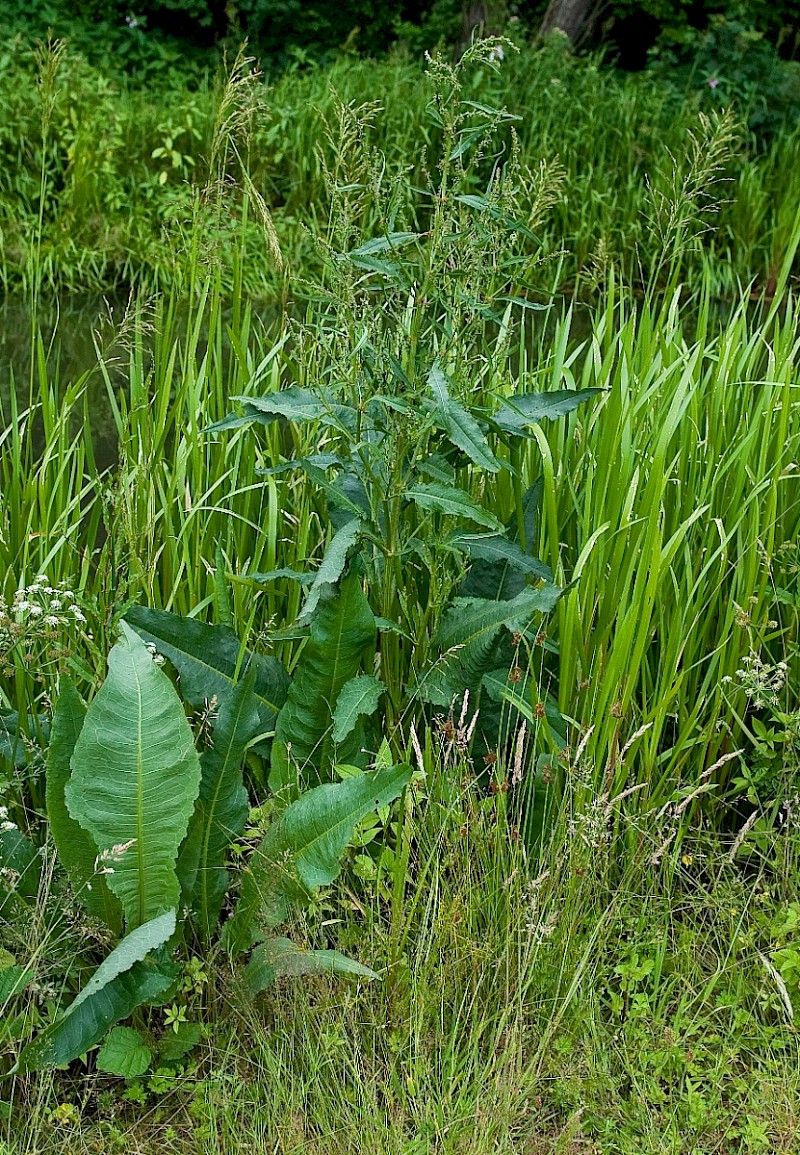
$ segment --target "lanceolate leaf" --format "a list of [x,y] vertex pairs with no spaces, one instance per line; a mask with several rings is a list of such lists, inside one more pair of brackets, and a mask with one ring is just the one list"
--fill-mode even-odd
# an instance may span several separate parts
[[448,435],[449,439],[477,465],[490,472],[495,473],[502,467],[502,463],[489,448],[483,433],[477,421],[457,400],[450,396],[447,377],[439,365],[435,363],[428,377],[428,383],[434,398],[438,422]]
[[299,625],[309,622],[318,605],[322,592],[339,581],[345,568],[349,556],[358,543],[362,528],[362,522],[357,518],[352,518],[336,533],[328,545],[301,612],[298,619]]
[[[360,670],[365,652],[374,647],[376,638],[376,624],[356,574],[349,574],[332,594],[320,604],[312,620],[309,638],[301,654],[285,704],[278,718],[272,754],[270,786],[276,792],[295,780],[295,766],[307,779],[318,781],[329,774],[333,753],[331,732],[333,710],[343,685]],[[360,762],[360,730],[358,726],[337,755],[342,762]]]
[[195,619],[181,617],[166,611],[134,606],[125,614],[125,619],[147,643],[151,644],[171,662],[180,677],[180,687],[183,698],[193,706],[200,706],[215,696],[219,703],[251,669],[255,671],[255,687],[262,733],[272,733],[278,713],[285,700],[289,682],[288,674],[278,660],[269,656],[242,651],[241,642],[228,627],[208,625]]
[[269,930],[285,919],[290,904],[304,899],[310,890],[332,883],[339,873],[341,856],[352,837],[356,825],[367,815],[394,800],[411,779],[411,768],[406,766],[394,766],[353,776],[341,782],[326,784],[309,791],[288,807],[267,832],[244,871],[241,897],[226,933],[229,948],[235,952],[249,947],[261,928]]
[[492,514],[480,506],[465,492],[458,488],[440,483],[420,483],[409,488],[404,496],[424,509],[472,521],[500,533],[503,528],[502,523]]
[[103,962],[60,1020],[47,1029],[25,1049],[20,1059],[20,1066],[25,1071],[66,1064],[98,1043],[111,1026],[130,1015],[137,1007],[162,995],[175,980],[171,968],[165,969],[146,959],[149,954],[166,943],[175,931],[176,917],[173,909],[141,926],[126,936]]
[[386,685],[373,675],[363,674],[350,679],[343,687],[338,696],[334,713],[333,740],[337,743],[342,743],[355,728],[360,717],[372,715],[377,708],[380,697],[386,689]]
[[522,630],[529,625],[535,614],[549,613],[555,606],[563,591],[560,587],[546,583],[536,588],[528,587],[513,599],[505,601],[477,598],[457,598],[445,615],[436,636],[436,643],[444,650],[460,645],[502,625],[513,631]]
[[417,240],[421,234],[414,232],[390,232],[382,236],[371,239],[355,249],[348,254],[350,259],[368,256],[373,256],[393,250]]
[[452,545],[467,552],[471,558],[494,563],[504,563],[520,573],[548,581],[552,580],[552,572],[549,567],[535,557],[523,551],[519,544],[500,534],[471,534],[461,533],[453,536],[449,541]]
[[[245,415],[261,422],[267,424],[281,417],[291,421],[301,422],[318,422],[340,428],[343,420],[347,421],[347,407],[333,403],[306,388],[298,386],[291,386],[286,389],[267,394],[259,397],[249,396],[234,396],[232,400],[242,402],[245,408]],[[211,426],[211,432],[219,427]]]
[[559,390],[536,393],[522,393],[506,399],[500,409],[491,416],[491,423],[503,431],[517,434],[525,432],[527,426],[558,418],[571,412],[603,391],[597,388],[578,390]]
[[211,743],[201,757],[202,776],[198,801],[179,858],[178,869],[185,900],[189,902],[200,936],[207,943],[214,933],[228,886],[229,876],[224,862],[230,842],[244,830],[249,810],[248,796],[243,781],[242,764],[247,744],[258,734],[260,725],[253,689],[254,676],[252,672],[245,680],[239,683],[220,705]]
[[300,948],[287,938],[271,938],[256,947],[244,972],[245,977],[252,991],[256,993],[272,986],[277,978],[287,976],[303,976],[335,973],[375,979],[379,977],[372,969],[334,950],[309,950]]
[[121,639],[109,655],[109,674],[90,706],[72,757],[72,777],[64,791],[69,814],[88,832],[100,852],[106,854],[108,887],[120,898],[128,928],[135,928],[178,905],[180,893],[175,866],[179,846],[185,836],[200,784],[200,764],[183,707],[169,679],[154,662],[143,641],[123,622]]
[[467,689],[477,693],[483,678],[497,663],[496,647],[500,633],[505,628],[512,631],[525,630],[536,614],[548,613],[554,607],[562,592],[558,586],[545,584],[537,588],[527,587],[514,598],[502,601],[480,598],[457,598],[445,615],[434,640],[442,655],[420,680],[418,696],[436,705],[447,706]]
[[122,927],[122,910],[118,900],[109,889],[105,877],[96,870],[97,847],[88,834],[69,813],[63,793],[70,776],[70,761],[86,715],[86,710],[73,684],[66,678],[62,678],[59,696],[53,716],[47,759],[46,782],[46,802],[48,818],[59,859],[69,875],[76,897],[93,916],[103,921],[118,935]]

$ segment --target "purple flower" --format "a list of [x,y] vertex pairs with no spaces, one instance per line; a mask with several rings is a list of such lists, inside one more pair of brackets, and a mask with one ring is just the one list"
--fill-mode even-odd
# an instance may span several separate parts
[[708,79],[708,85],[713,91],[718,85],[719,81],[717,77],[712,77]]

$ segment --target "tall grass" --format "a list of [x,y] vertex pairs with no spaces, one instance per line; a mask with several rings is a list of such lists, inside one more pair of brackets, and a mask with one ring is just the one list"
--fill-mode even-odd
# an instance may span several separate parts
[[[40,630],[2,652],[0,719],[22,728],[22,758],[7,771],[4,795],[21,827],[34,828],[43,806],[42,754],[51,704],[67,671],[88,695],[100,679],[118,614],[133,600],[231,624],[249,644],[295,662],[301,587],[285,576],[254,582],[253,573],[312,570],[332,532],[307,476],[278,469],[289,458],[321,450],[328,435],[314,424],[207,431],[243,399],[295,384],[356,383],[364,337],[397,316],[415,368],[446,351],[475,398],[578,387],[604,391],[565,422],[539,426],[514,462],[519,479],[467,478],[502,520],[512,522],[525,488],[542,478],[536,537],[540,555],[567,589],[537,647],[520,637],[518,679],[530,673],[531,697],[505,713],[506,740],[492,758],[462,738],[467,728],[415,704],[391,727],[391,742],[419,771],[401,806],[382,818],[381,838],[353,849],[343,886],[323,895],[292,931],[299,940],[361,953],[383,972],[384,984],[355,992],[321,982],[308,991],[281,988],[268,1004],[249,1001],[217,957],[194,1008],[212,1024],[200,1054],[181,1072],[133,1081],[124,1094],[103,1076],[68,1073],[17,1088],[3,1136],[11,1152],[107,1149],[242,1150],[448,1152],[688,1151],[791,1152],[796,1144],[798,983],[795,705],[799,602],[779,572],[781,557],[800,542],[798,365],[800,338],[791,276],[800,232],[795,206],[766,206],[744,259],[728,272],[713,263],[748,221],[724,206],[699,261],[688,245],[703,227],[716,167],[692,200],[693,163],[651,190],[625,162],[642,116],[659,123],[647,84],[622,85],[592,66],[540,56],[475,80],[475,100],[511,74],[548,133],[523,132],[552,162],[539,182],[542,244],[524,260],[541,274],[538,312],[509,301],[499,320],[456,293],[460,273],[483,276],[478,236],[455,214],[440,228],[425,221],[412,186],[437,133],[418,134],[417,71],[409,65],[337,64],[335,85],[354,100],[386,69],[385,114],[334,103],[321,72],[285,76],[270,99],[295,119],[263,125],[246,77],[215,98],[217,152],[158,259],[177,275],[172,293],[141,293],[111,330],[96,326],[94,365],[74,380],[61,378],[56,334],[34,333],[29,380],[12,380],[0,443],[0,595],[7,606],[40,575],[73,591],[83,612],[66,637]],[[453,287],[452,308],[430,313],[409,294],[337,263],[337,250],[385,231],[373,223],[385,204],[426,224],[414,261],[426,288]],[[77,930],[60,916],[3,947],[37,959],[43,980],[31,1013],[39,1015]],[[549,140],[585,96],[586,127],[598,115],[591,180],[570,150],[560,192]],[[610,197],[574,203],[574,188],[603,190],[602,173],[616,174],[629,222],[646,206],[674,221],[641,264],[659,221],[614,235]],[[743,673],[752,654],[788,664],[786,685],[770,716],[756,706]],[[795,145],[785,138],[771,155],[733,168],[740,195],[756,203]],[[251,296],[250,223],[260,220],[261,279],[307,307],[262,310]],[[569,726],[569,746],[556,757],[534,707],[546,679]],[[780,765],[765,797],[736,785],[770,748]],[[397,181],[401,157],[410,171],[388,197],[373,197],[379,131],[387,134],[386,181]],[[118,459],[105,467],[95,435],[101,400],[113,421]],[[558,297],[557,286],[588,263],[589,302]],[[332,139],[317,152],[318,122],[302,102],[311,97],[326,111]],[[31,271],[40,290],[52,277],[45,238]],[[537,261],[567,242],[579,250],[571,265]],[[269,182],[259,139],[285,151]],[[274,206],[282,266],[259,189]],[[408,126],[389,151],[391,116]],[[765,283],[755,302],[748,277],[758,271]],[[531,807],[542,821],[529,839]]]
[[[171,251],[167,234],[191,221],[195,192],[205,184],[213,154],[214,126],[224,84],[217,77],[181,90],[170,70],[160,90],[152,81],[146,91],[96,70],[67,48],[57,76],[51,128],[43,143],[35,100],[37,61],[33,50],[21,45],[0,74],[3,116],[0,127],[2,230],[0,234],[0,279],[8,287],[31,287],[33,274],[52,286],[104,289],[136,280],[164,288],[186,275],[192,256]],[[554,46],[507,54],[501,66],[483,68],[473,75],[470,96],[479,103],[503,105],[519,117],[521,157],[533,169],[557,156],[564,168],[564,195],[540,234],[544,253],[565,251],[561,286],[592,285],[613,265],[622,268],[627,283],[646,282],[658,260],[647,226],[653,196],[669,190],[686,163],[688,132],[697,130],[700,98],[681,99],[647,75],[621,75],[593,59],[575,58]],[[265,108],[252,138],[248,160],[254,187],[273,211],[284,251],[296,266],[313,258],[306,231],[326,216],[324,124],[335,122],[336,98],[358,107],[374,100],[380,107],[367,139],[384,154],[386,174],[412,203],[432,162],[440,139],[426,112],[431,96],[424,74],[424,62],[398,57],[379,62],[344,57],[328,68],[293,67],[262,88]],[[789,246],[797,199],[798,135],[787,130],[760,149],[738,124],[734,149],[723,167],[717,230],[687,259],[686,278],[699,285],[705,268],[717,295],[731,297],[754,280],[771,287]],[[243,272],[249,293],[280,297],[283,280],[261,261],[257,228],[240,219],[241,199],[216,226],[218,243],[229,248],[240,225],[247,235]],[[494,157],[474,168],[477,190],[488,178]],[[367,205],[361,223],[367,234],[376,222]],[[48,181],[47,198],[39,197],[43,173]],[[549,272],[537,284],[549,287]]]

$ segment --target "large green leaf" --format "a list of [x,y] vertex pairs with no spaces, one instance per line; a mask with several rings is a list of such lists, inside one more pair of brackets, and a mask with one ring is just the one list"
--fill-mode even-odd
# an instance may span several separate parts
[[47,758],[46,781],[46,802],[49,825],[56,847],[59,859],[69,875],[76,897],[93,916],[103,921],[117,936],[122,928],[122,910],[118,900],[108,887],[106,877],[97,871],[96,864],[98,849],[88,834],[69,813],[65,799],[65,789],[71,774],[70,762],[86,716],[86,708],[69,678],[62,678],[58,700],[53,715]]
[[[38,899],[42,868],[42,860],[38,849],[31,840],[15,826],[9,824],[6,829],[0,830],[0,867],[2,871],[0,878],[0,914],[7,917],[16,900],[23,904],[21,909],[35,905]],[[31,917],[28,911],[25,917]]]
[[353,732],[361,716],[371,716],[377,708],[379,700],[388,687],[372,674],[360,674],[349,680],[342,688],[337,699],[333,719],[333,739],[337,744],[342,742]]
[[147,1071],[152,1060],[152,1053],[139,1032],[131,1028],[115,1027],[110,1032],[103,1045],[98,1053],[96,1063],[98,1070],[129,1079],[139,1077]]
[[232,951],[247,949],[262,930],[272,929],[285,919],[290,903],[304,901],[310,891],[334,881],[340,870],[340,858],[352,837],[356,825],[367,815],[394,800],[404,789],[411,777],[411,767],[400,765],[354,775],[341,782],[325,784],[309,791],[289,806],[269,829],[250,859],[243,875],[241,896],[233,917],[227,925],[226,940]]
[[569,413],[604,391],[598,387],[578,390],[556,390],[544,392],[516,394],[511,398],[507,398],[498,410],[490,418],[491,423],[504,432],[516,434],[524,433],[529,425],[538,424],[545,420],[554,420]]
[[202,774],[198,801],[179,857],[178,872],[182,887],[184,902],[188,903],[201,938],[208,943],[214,933],[228,886],[229,876],[225,864],[226,854],[232,840],[243,831],[248,816],[249,802],[243,779],[242,764],[247,744],[259,733],[260,723],[253,690],[254,676],[252,672],[221,702],[210,744],[201,757]]
[[428,379],[428,384],[434,397],[436,421],[444,430],[452,443],[464,453],[479,467],[493,473],[498,472],[502,467],[502,463],[491,450],[477,421],[458,401],[450,395],[448,379],[438,362],[431,370]]
[[536,588],[526,587],[513,599],[457,598],[444,616],[434,640],[442,655],[422,677],[417,692],[420,697],[436,705],[447,706],[467,689],[474,693],[478,691],[483,677],[497,664],[496,646],[502,630],[520,632],[528,628],[535,616],[551,612],[562,592],[560,587],[546,583]]
[[335,534],[327,547],[320,566],[315,575],[298,620],[298,624],[307,624],[311,619],[324,592],[339,581],[344,571],[349,556],[359,542],[362,529],[361,521],[354,517],[346,522]]
[[230,399],[242,403],[244,410],[242,417],[232,416],[208,427],[208,432],[215,432],[255,421],[264,424],[268,424],[280,418],[302,423],[317,422],[339,428],[348,424],[349,407],[334,403],[304,387],[293,385],[285,389],[261,396],[234,396]]
[[298,947],[289,939],[276,937],[267,940],[256,947],[245,969],[244,974],[250,988],[255,993],[268,989],[279,977],[292,976],[304,976],[335,973],[375,979],[379,977],[374,970],[334,950],[309,950]]
[[503,568],[508,567],[524,575],[548,581],[552,581],[552,572],[549,567],[534,556],[523,551],[519,544],[502,534],[474,534],[460,533],[452,536],[448,543],[457,549],[467,552],[472,559],[498,564]]
[[[312,620],[309,638],[301,654],[287,698],[278,718],[272,753],[270,787],[277,792],[296,780],[296,767],[306,780],[318,781],[329,774],[334,753],[331,731],[333,710],[343,685],[359,672],[365,653],[376,644],[376,624],[357,575],[349,574],[331,594],[321,602]],[[340,761],[360,763],[363,759],[360,753],[361,727],[357,726],[342,749],[335,752]]]
[[476,503],[466,492],[456,487],[436,482],[430,483],[419,483],[408,488],[405,493],[405,497],[427,510],[472,521],[500,533],[504,527],[496,516]]
[[33,1070],[66,1064],[98,1043],[111,1026],[130,1015],[137,1007],[162,995],[174,981],[174,973],[171,968],[163,968],[146,957],[165,944],[176,930],[176,913],[172,909],[149,921],[127,935],[103,962],[61,1018],[49,1027],[26,1048],[19,1061],[22,1070]]
[[515,632],[520,632],[529,626],[535,615],[550,613],[563,593],[562,588],[550,583],[544,583],[537,587],[527,587],[514,598],[503,601],[480,598],[456,598],[444,616],[436,635],[435,642],[443,651],[461,645],[494,630],[499,626],[504,626]]
[[108,676],[90,705],[72,757],[72,776],[64,791],[69,814],[89,833],[101,854],[105,853],[109,888],[120,898],[128,928],[138,927],[166,910],[178,907],[180,891],[175,865],[179,847],[185,836],[200,784],[200,764],[183,707],[168,677],[159,669],[143,641],[123,621],[121,641],[110,651]]
[[243,649],[237,636],[227,627],[209,625],[192,618],[184,618],[166,611],[137,606],[128,610],[124,618],[147,643],[151,644],[171,662],[181,679],[181,694],[188,703],[198,707],[216,696],[218,704],[251,669],[255,671],[255,689],[261,723],[261,732],[267,734],[274,730],[278,713],[285,700],[289,682],[288,674],[278,660],[270,656],[252,653]]

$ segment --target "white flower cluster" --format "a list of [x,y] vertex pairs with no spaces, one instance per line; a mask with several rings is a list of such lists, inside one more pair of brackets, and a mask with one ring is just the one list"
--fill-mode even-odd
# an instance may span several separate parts
[[18,590],[9,604],[0,596],[0,649],[7,649],[20,642],[26,643],[37,636],[46,638],[73,629],[86,623],[86,617],[78,602],[77,596],[64,580],[54,586],[45,575],[39,575],[31,584]]
[[[780,692],[785,685],[788,669],[787,663],[782,661],[772,665],[765,663],[758,654],[751,653],[742,659],[742,667],[736,671],[736,676],[754,708],[758,709],[767,706],[777,709],[780,705]],[[729,684],[733,679],[727,675],[722,681]]]

